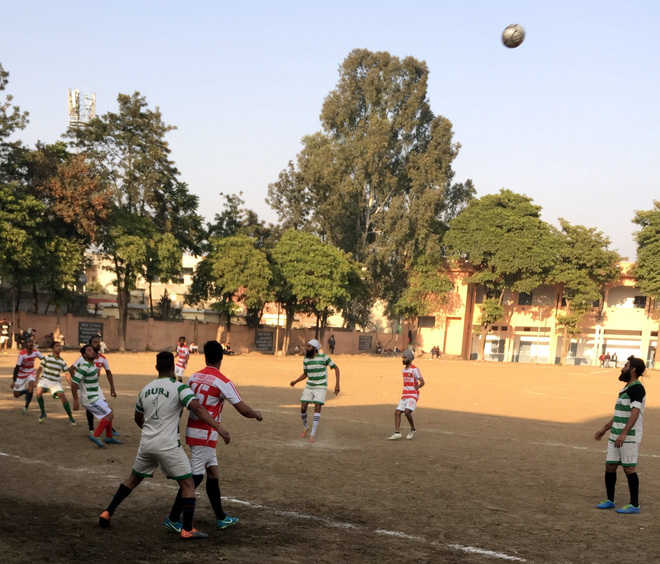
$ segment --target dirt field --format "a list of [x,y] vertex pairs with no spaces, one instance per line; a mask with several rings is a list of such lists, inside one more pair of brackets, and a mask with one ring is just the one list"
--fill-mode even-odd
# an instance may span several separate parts
[[[19,412],[23,400],[14,400],[9,391],[14,357],[0,356],[0,464],[4,485],[0,493],[0,547],[4,562],[316,562],[486,562],[495,560],[538,562],[660,562],[660,537],[657,526],[660,503],[660,395],[653,377],[644,379],[648,397],[639,470],[642,515],[625,516],[593,509],[604,498],[603,471],[605,442],[594,442],[592,433],[610,417],[619,385],[616,369],[498,364],[421,360],[418,364],[427,382],[415,417],[419,432],[413,441],[387,442],[401,385],[399,358],[336,356],[342,371],[342,392],[324,407],[317,444],[299,440],[298,401],[303,384],[292,390],[287,383],[301,372],[301,358],[276,359],[256,354],[225,358],[222,369],[238,386],[244,400],[264,413],[264,422],[243,419],[228,405],[223,420],[232,434],[232,444],[218,447],[226,511],[241,518],[239,526],[222,532],[213,530],[213,516],[204,491],[198,498],[195,524],[211,538],[190,546],[161,527],[176,490],[160,473],[140,486],[115,513],[111,530],[99,530],[96,518],[130,470],[139,438],[139,429],[131,422],[136,394],[151,377],[155,354],[109,355],[119,395],[112,403],[124,445],[99,450],[87,440],[84,412],[78,412],[79,427],[69,427],[60,404],[47,397],[48,421],[39,426],[36,399],[26,417]],[[616,498],[620,506],[628,502],[627,482],[620,472]],[[193,356],[188,373],[202,364],[202,356]]]

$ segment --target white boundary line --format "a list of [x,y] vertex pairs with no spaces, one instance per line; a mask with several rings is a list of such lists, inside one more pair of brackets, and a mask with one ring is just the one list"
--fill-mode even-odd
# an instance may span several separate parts
[[[327,526],[334,528],[353,530],[374,535],[394,537],[400,539],[411,540],[437,547],[465,553],[477,554],[486,557],[509,561],[528,562],[523,558],[483,548],[452,543],[441,543],[437,541],[430,541],[421,536],[410,535],[404,532],[381,529],[371,529],[367,527],[342,521],[337,521],[320,516],[273,508],[268,506],[232,497],[223,496],[222,500],[229,503],[267,511],[283,517],[319,522]],[[86,468],[70,468],[37,459],[33,459],[0,451],[0,456],[11,458],[27,464],[42,464],[64,472],[83,472],[100,475],[105,477],[119,479],[115,476],[110,476],[94,469]],[[177,489],[176,486],[143,481],[145,485],[157,488]]]

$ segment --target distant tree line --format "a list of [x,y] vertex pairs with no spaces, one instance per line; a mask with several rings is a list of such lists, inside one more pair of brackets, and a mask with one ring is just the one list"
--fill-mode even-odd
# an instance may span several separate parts
[[[528,292],[543,284],[560,284],[566,306],[559,321],[567,344],[585,315],[601,297],[604,286],[619,277],[618,257],[601,231],[560,220],[559,230],[540,219],[540,208],[526,196],[506,190],[477,199],[471,180],[456,181],[452,166],[461,146],[454,141],[451,121],[431,111],[427,93],[428,67],[421,61],[361,49],[352,51],[340,66],[338,82],[322,104],[320,130],[303,138],[301,151],[268,187],[267,201],[279,216],[277,226],[263,221],[247,206],[240,192],[220,195],[220,211],[207,223],[199,213],[199,199],[181,179],[165,136],[173,129],[139,92],[117,95],[118,109],[66,130],[61,141],[27,147],[16,137],[30,117],[7,96],[0,100],[0,278],[12,295],[14,308],[27,287],[37,301],[41,289],[56,308],[79,294],[87,250],[93,249],[111,262],[118,299],[121,349],[125,348],[130,293],[140,276],[147,282],[151,315],[155,315],[151,283],[181,278],[183,252],[201,256],[186,303],[208,304],[221,314],[229,331],[240,306],[245,308],[247,324],[258,327],[266,303],[277,302],[286,314],[285,341],[297,312],[314,315],[319,332],[333,313],[341,312],[347,327],[366,327],[374,302],[383,300],[391,317],[413,320],[434,311],[453,288],[445,270],[453,260],[467,264],[474,270],[469,280],[487,289],[481,322],[483,334],[505,315],[504,292]],[[660,202],[650,210],[638,212],[634,220],[639,226],[637,275],[642,291],[656,300],[660,292]],[[7,87],[8,74],[0,65],[0,92]]]

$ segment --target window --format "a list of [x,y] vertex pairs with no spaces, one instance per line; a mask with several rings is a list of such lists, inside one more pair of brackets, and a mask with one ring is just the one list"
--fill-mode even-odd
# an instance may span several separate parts
[[567,305],[567,301],[565,297],[562,297],[561,300],[561,307],[566,307]]
[[646,304],[646,296],[635,296],[634,299],[634,307],[637,308],[645,308]]
[[183,275],[192,275],[193,273],[193,268],[189,267],[184,267],[182,270]]
[[435,326],[435,317],[433,316],[420,316],[418,319],[418,326],[421,328],[434,328]]
[[532,294],[530,293],[521,292],[518,296],[518,305],[522,305],[524,306],[531,305],[532,303]]

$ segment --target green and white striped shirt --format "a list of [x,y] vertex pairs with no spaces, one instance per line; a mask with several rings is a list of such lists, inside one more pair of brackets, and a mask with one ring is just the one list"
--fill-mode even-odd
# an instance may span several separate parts
[[303,361],[303,367],[304,373],[307,377],[306,387],[312,389],[327,388],[327,367],[333,368],[337,366],[325,353],[318,353],[312,358],[305,357]]
[[92,404],[101,399],[105,399],[99,381],[99,370],[95,365],[93,361],[87,361],[80,358],[75,367],[76,369],[72,379],[82,390],[82,398],[81,402],[83,406]]
[[643,414],[645,403],[645,390],[642,384],[638,380],[625,386],[621,391],[617,399],[609,441],[614,442],[618,437],[630,418],[633,408],[638,408],[640,412],[638,419],[626,435],[625,443],[640,443],[642,438],[643,422]]
[[41,377],[47,381],[55,383],[61,384],[61,373],[65,371],[67,367],[66,361],[60,357],[56,357],[52,353],[41,360],[40,366],[42,369]]

